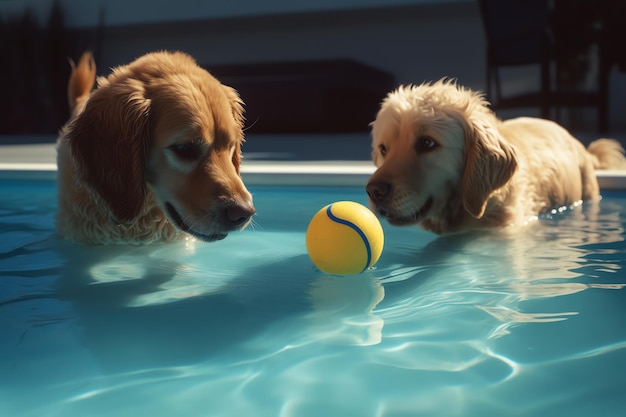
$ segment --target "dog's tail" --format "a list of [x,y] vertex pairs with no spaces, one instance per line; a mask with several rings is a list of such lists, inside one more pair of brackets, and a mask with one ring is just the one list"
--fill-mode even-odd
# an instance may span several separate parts
[[601,138],[590,143],[587,149],[594,158],[594,166],[596,169],[617,170],[626,170],[626,151],[617,140]]
[[81,111],[94,85],[96,76],[96,66],[95,61],[91,52],[84,52],[77,65],[70,58],[69,62],[71,67],[71,73],[68,85],[68,101],[71,114],[74,115]]

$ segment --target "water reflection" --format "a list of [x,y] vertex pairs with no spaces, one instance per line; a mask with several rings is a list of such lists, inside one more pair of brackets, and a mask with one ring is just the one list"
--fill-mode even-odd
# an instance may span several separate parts
[[[522,230],[479,233],[439,238],[413,252],[406,246],[388,259],[392,264],[381,277],[388,295],[378,308],[379,314],[385,321],[394,320],[399,313],[404,320],[409,315],[432,314],[437,311],[443,315],[454,306],[470,306],[488,314],[499,321],[488,332],[489,337],[498,337],[509,333],[514,326],[523,323],[565,320],[578,313],[575,309],[556,312],[552,309],[567,303],[536,304],[529,301],[541,299],[553,299],[579,293],[586,290],[621,290],[626,285],[620,275],[626,253],[624,243],[624,224],[617,207],[595,203],[587,203],[564,211],[555,213],[530,224]],[[532,310],[538,305],[550,311]]]
[[11,246],[0,262],[5,293],[0,294],[6,324],[1,342],[0,380],[7,393],[0,402],[0,414],[23,415],[94,415],[95,410],[120,411],[117,415],[164,415],[173,410],[184,415],[278,415],[352,415],[478,415],[551,414],[555,398],[562,402],[558,410],[570,415],[591,397],[576,397],[583,390],[598,394],[602,404],[616,404],[620,397],[609,392],[618,388],[620,375],[613,370],[624,362],[624,275],[625,257],[623,206],[604,201],[599,207],[587,205],[534,222],[520,233],[490,233],[441,238],[413,229],[387,229],[387,248],[376,268],[352,277],[332,277],[315,270],[305,254],[303,227],[285,226],[281,230],[243,232],[215,245],[168,245],[145,248],[76,248],[53,238],[24,248],[20,243]]
[[310,331],[317,335],[318,340],[349,345],[373,345],[381,342],[384,322],[374,311],[375,307],[384,299],[384,288],[379,280],[369,275],[354,275],[352,276],[321,276],[313,282],[309,291],[312,303],[313,310],[308,316],[310,323]]

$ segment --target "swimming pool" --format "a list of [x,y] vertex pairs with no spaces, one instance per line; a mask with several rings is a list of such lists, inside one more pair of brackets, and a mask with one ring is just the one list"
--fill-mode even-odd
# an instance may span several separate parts
[[[306,255],[304,235],[309,219],[319,208],[338,199],[367,203],[361,183],[367,169],[342,172],[343,166],[318,167],[305,164],[259,165],[246,173],[258,212],[253,227],[212,244],[185,242],[147,247],[80,247],[55,238],[53,226],[57,195],[52,173],[27,171],[0,177],[0,416],[360,416],[624,416],[623,382],[626,369],[626,193],[606,190],[600,204],[589,203],[540,219],[517,237],[494,233],[442,239],[414,228],[393,228],[384,222],[386,247],[376,267],[360,275],[342,277],[325,275],[316,270]],[[301,173],[313,171],[315,180]]]

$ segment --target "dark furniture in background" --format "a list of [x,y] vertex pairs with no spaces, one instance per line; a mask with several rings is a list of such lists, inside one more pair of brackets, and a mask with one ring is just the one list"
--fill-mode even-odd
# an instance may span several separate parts
[[206,68],[223,83],[237,89],[245,104],[247,125],[253,133],[318,133],[341,132],[364,132],[369,130],[369,123],[373,121],[383,98],[395,85],[394,77],[388,73],[352,60],[339,59],[333,60],[257,63],[211,66]]
[[[610,0],[599,1],[583,0],[479,0],[487,42],[487,96],[495,110],[528,107],[540,108],[541,118],[558,119],[559,110],[563,108],[590,107],[597,110],[597,130],[601,133],[607,133],[609,126],[608,104],[609,74],[615,61],[610,54],[616,41],[609,36],[609,23],[610,11],[616,1]],[[503,86],[508,82],[502,79],[507,68],[518,67],[534,65],[539,67],[538,88],[534,91],[525,91],[519,94],[505,94]],[[587,85],[589,76],[594,77],[591,88]]]
[[0,104],[0,134],[41,133],[55,132],[68,116],[67,92],[67,80],[71,71],[66,57],[71,56],[71,46],[65,30],[62,9],[55,2],[48,22],[41,26],[35,14],[29,9],[19,18],[10,18],[0,15],[0,53],[3,61],[0,67],[0,86],[2,93]]
[[[393,76],[388,73],[352,60],[344,59],[329,60],[211,65],[205,67],[222,82],[237,89],[245,103],[246,127],[249,133],[318,133],[367,132],[383,98],[396,85]],[[0,134],[18,135],[23,134],[55,134],[68,119],[67,82],[70,72],[69,58],[78,59],[85,50],[94,51],[97,64],[101,48],[104,18],[101,12],[99,27],[92,29],[69,29],[65,27],[63,7],[55,1],[48,23],[40,24],[32,10],[27,9],[24,15],[8,19],[0,15],[0,51],[10,65],[0,65],[0,79],[3,95],[0,106]],[[107,71],[103,67],[100,76]]]
[[69,117],[69,108],[67,96],[67,84],[70,73],[68,58],[78,59],[85,50],[97,51],[98,45],[94,42],[99,38],[93,29],[78,36],[66,27],[64,10],[59,1],[53,1],[47,21],[41,23],[35,12],[29,7],[20,15],[10,17],[0,14],[0,54],[3,60],[0,66],[0,88],[2,95],[0,102],[0,134],[17,135],[28,134],[38,134],[45,135],[56,134]]

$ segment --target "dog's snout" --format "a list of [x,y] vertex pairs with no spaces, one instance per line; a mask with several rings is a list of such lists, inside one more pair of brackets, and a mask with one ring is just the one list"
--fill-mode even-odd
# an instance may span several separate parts
[[225,218],[231,226],[236,227],[240,226],[246,223],[256,212],[255,207],[251,204],[247,204],[243,205],[237,205],[229,206],[225,211]]
[[366,191],[368,195],[373,202],[377,204],[384,202],[390,193],[391,191],[391,184],[384,182],[369,182],[366,187]]

